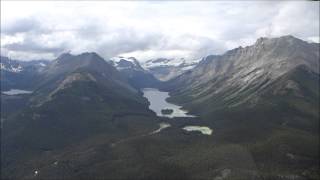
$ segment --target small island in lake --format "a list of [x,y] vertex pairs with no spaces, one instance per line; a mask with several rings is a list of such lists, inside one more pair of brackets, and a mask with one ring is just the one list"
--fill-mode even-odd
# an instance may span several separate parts
[[173,112],[173,110],[171,109],[162,109],[161,112],[163,114],[172,114]]

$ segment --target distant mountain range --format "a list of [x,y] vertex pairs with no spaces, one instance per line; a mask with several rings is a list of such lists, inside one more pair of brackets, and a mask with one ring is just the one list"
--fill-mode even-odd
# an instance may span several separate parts
[[143,68],[140,64],[136,58],[132,57],[127,58],[123,57],[113,57],[109,62],[128,78],[129,82],[132,86],[137,88],[154,87],[158,87],[161,82],[157,79],[155,78],[153,74]]
[[166,81],[176,77],[193,68],[198,64],[201,59],[195,60],[187,60],[183,58],[170,58],[172,59],[166,58],[156,58],[158,59],[154,59],[148,60],[142,64],[143,67],[151,73],[157,78],[162,81]]
[[[153,87],[160,83],[156,81],[160,80],[161,81],[166,81],[176,77],[193,68],[198,64],[201,59],[192,61],[188,60],[188,61],[183,58],[163,58],[151,59],[144,62],[139,62],[136,58],[132,57],[123,57],[119,56],[121,57],[116,57],[112,58],[109,62],[113,65],[120,71],[124,72],[130,77],[132,77],[134,82],[143,82],[139,79],[143,78],[144,83],[139,86],[149,87]],[[142,76],[146,76],[146,75],[150,77],[139,77]],[[132,71],[136,72],[133,75]],[[138,75],[137,72],[141,72]]]
[[[171,58],[173,59],[164,58],[152,59],[145,62],[140,63],[136,58],[132,57],[114,57],[107,61],[125,76],[129,79],[131,85],[136,88],[151,87],[158,87],[161,82],[159,81],[166,81],[176,77],[191,69],[195,67],[201,59],[198,60],[188,61],[182,58]],[[11,59],[3,56],[1,58],[2,86],[2,90],[15,89],[28,89],[32,88],[33,81],[40,75],[42,71],[46,69],[48,65],[53,61],[45,60],[23,61]],[[23,83],[28,82],[27,85]]]
[[46,67],[50,62],[48,61],[43,60],[27,61],[21,61],[10,59],[6,57],[1,56],[1,61],[0,65],[1,69],[1,88],[3,92],[3,90],[16,89],[28,89],[32,88],[31,84],[36,78]]

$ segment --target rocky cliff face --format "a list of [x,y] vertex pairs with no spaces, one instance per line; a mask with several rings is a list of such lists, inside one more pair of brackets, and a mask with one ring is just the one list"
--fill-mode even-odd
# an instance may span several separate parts
[[241,47],[229,51],[222,55],[215,55],[209,56],[199,63],[199,65],[191,71],[180,76],[168,83],[169,89],[174,88],[174,94],[179,96],[183,94],[190,97],[192,101],[201,101],[201,99],[207,99],[224,92],[230,91],[228,98],[239,95],[247,89],[258,86],[255,92],[263,90],[265,88],[278,78],[300,66],[305,66],[305,68],[314,73],[319,74],[319,44],[305,42],[292,36],[284,36],[284,37],[268,39],[269,38],[259,38],[254,45],[243,48]]
[[[222,135],[224,140],[235,143],[254,143],[248,147],[253,155],[256,163],[264,170],[280,165],[295,174],[294,169],[298,172],[299,166],[303,164],[307,167],[299,176],[314,179],[318,178],[319,174],[312,170],[318,167],[317,163],[319,159],[318,147],[319,125],[319,44],[305,42],[292,36],[286,36],[277,38],[260,38],[252,46],[236,48],[221,55],[208,56],[193,69],[168,82],[165,89],[170,90],[172,96],[169,100],[180,104],[193,113],[197,114],[212,127],[214,127],[217,136]],[[292,160],[291,154],[299,155],[300,159]],[[309,147],[300,149],[298,147]],[[295,163],[295,167],[290,166]]]

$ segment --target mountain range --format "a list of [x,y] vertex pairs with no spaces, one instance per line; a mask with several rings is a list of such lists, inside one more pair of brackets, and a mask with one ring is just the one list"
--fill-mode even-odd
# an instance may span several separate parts
[[[214,55],[208,56],[193,69],[168,82],[166,88],[170,90],[179,103],[184,104],[185,101],[189,106],[192,105],[200,107],[199,111],[208,111],[198,104],[209,102],[211,103],[209,112],[221,109],[230,109],[244,106],[249,108],[257,106],[267,95],[278,96],[291,95],[305,99],[310,95],[313,100],[317,100],[317,76],[319,73],[319,44],[306,42],[291,36],[282,36],[284,37],[270,39],[266,38],[259,38],[254,45],[243,48],[241,47],[228,51],[222,55]],[[306,79],[295,79],[296,73],[300,73],[297,78],[308,78]],[[309,84],[305,84],[305,80],[314,80]],[[177,100],[181,97],[182,100]],[[275,104],[270,102],[269,104]]]
[[[312,167],[316,169],[319,158],[318,150],[319,124],[319,44],[306,42],[289,35],[277,38],[259,38],[253,46],[241,47],[228,51],[221,55],[211,55],[206,57],[193,69],[169,81],[162,88],[171,92],[170,101],[181,105],[192,112],[202,117],[211,127],[215,127],[217,134],[221,134],[221,140],[241,144],[245,143],[259,165],[266,169],[274,167],[281,169],[301,171],[298,167]],[[305,175],[311,173],[310,169],[305,171]],[[304,180],[304,175],[300,176],[296,177]]]
[[[1,91],[13,89],[23,89],[33,91],[29,94],[11,95],[1,93],[1,177],[9,179],[44,179],[48,178],[87,179],[93,177],[111,179],[300,179],[319,179],[319,171],[319,44],[306,42],[292,36],[284,36],[276,38],[259,38],[254,45],[230,50],[221,55],[210,55],[196,61],[186,61],[179,59],[154,59],[141,63],[133,57],[114,57],[107,61],[94,52],[75,55],[65,53],[51,61],[39,61],[23,62],[6,58],[1,56]],[[149,109],[149,103],[140,90],[147,87],[157,88],[170,93],[169,101],[182,106],[197,117],[173,118],[159,117]],[[213,128],[213,136],[204,136],[198,133],[187,133],[180,129],[189,124],[205,125]],[[153,133],[161,122],[171,123],[172,127],[158,133]]]
[[27,61],[21,61],[10,59],[6,57],[1,56],[1,86],[1,90],[18,89],[28,89],[33,87],[29,85],[31,80],[32,82],[40,73],[50,62],[45,60]]

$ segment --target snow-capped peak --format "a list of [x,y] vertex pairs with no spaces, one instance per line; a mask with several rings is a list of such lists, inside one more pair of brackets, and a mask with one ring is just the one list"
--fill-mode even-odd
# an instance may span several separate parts
[[34,71],[34,70],[39,72],[45,69],[46,67],[50,62],[51,61],[41,60],[22,61],[18,60],[10,59],[7,57],[1,56],[1,60],[0,65],[1,70],[4,71],[16,73],[20,73],[26,71]]
[[14,65],[9,63],[8,64],[0,63],[0,66],[1,70],[5,70],[6,71],[18,73],[22,71],[23,69],[21,65],[19,64]]
[[40,64],[39,62],[39,66],[44,67],[47,65],[41,62]]
[[194,67],[201,59],[189,60],[187,60],[183,58],[156,58],[158,59],[153,59],[149,60],[142,64],[143,67],[147,69],[149,69],[155,67],[163,67],[167,66],[178,67],[187,67],[190,69]]
[[128,57],[116,56],[118,57],[114,57],[110,59],[111,63],[112,64],[119,70],[129,69],[142,70],[144,69],[140,66],[140,65],[136,58],[132,57]]
[[154,75],[154,76],[163,81],[166,81],[175,77],[187,71],[192,69],[199,63],[201,59],[195,59],[175,58],[158,58],[154,59],[151,59],[147,61],[142,64],[142,67]]

